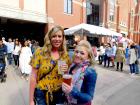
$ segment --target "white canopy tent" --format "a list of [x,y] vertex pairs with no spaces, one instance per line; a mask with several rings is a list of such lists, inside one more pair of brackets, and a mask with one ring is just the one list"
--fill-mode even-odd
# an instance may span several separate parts
[[93,25],[83,23],[81,24],[80,24],[65,30],[64,33],[65,31],[65,35],[70,35],[78,33],[78,35],[80,31],[81,33],[80,34],[84,35],[84,34],[86,30],[86,35],[88,35],[92,36],[93,34],[96,35],[112,36],[123,36],[121,34],[114,31],[112,31],[103,27],[101,27]]

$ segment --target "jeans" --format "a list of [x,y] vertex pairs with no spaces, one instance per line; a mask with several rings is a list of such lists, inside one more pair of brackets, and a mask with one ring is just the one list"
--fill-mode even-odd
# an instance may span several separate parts
[[0,63],[0,74],[4,73],[5,71],[5,64]]
[[106,54],[104,57],[104,67],[106,67],[106,62],[108,61],[108,66],[107,67],[109,67],[110,63],[110,61],[111,57],[108,57]]
[[134,63],[132,64],[130,64],[130,71],[131,73],[135,73],[136,71],[136,67]]
[[[44,90],[40,90],[39,88],[36,88],[34,94],[35,101],[36,105],[47,105],[46,100],[46,92],[48,91]],[[50,98],[49,101],[49,105],[57,105],[55,104],[63,105],[64,101],[66,100],[65,97],[64,92],[63,94],[62,89],[58,90],[57,92],[53,92],[53,101],[51,102]]]
[[136,68],[135,73],[138,74],[139,74],[139,68],[138,64],[135,64],[135,70]]
[[35,101],[36,105],[47,105],[46,102],[45,96],[45,92],[41,90],[36,88],[34,93]]
[[102,64],[104,55],[100,55],[98,56],[99,64]]
[[17,66],[19,66],[19,55],[13,55],[16,67]]
[[12,53],[8,53],[8,57],[7,57],[9,65],[13,64],[12,63]]

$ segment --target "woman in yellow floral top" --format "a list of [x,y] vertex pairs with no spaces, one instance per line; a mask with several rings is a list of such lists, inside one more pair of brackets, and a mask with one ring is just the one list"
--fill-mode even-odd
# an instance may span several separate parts
[[63,72],[67,72],[67,69],[70,64],[70,60],[67,52],[64,34],[64,30],[59,26],[56,26],[52,28],[46,35],[44,39],[44,45],[42,48],[38,48],[33,56],[32,60],[31,61],[32,68],[33,68],[31,77],[30,82],[30,105],[35,105],[35,103],[38,105],[50,105],[63,104],[64,100],[65,101],[64,97],[65,97],[62,91],[62,74],[59,74],[58,71],[58,60],[61,60],[66,62],[66,64],[61,65],[61,71]]

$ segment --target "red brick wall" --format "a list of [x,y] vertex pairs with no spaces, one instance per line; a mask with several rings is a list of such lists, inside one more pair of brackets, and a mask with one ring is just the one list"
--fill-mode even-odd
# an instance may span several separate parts
[[[83,17],[83,21],[85,21],[85,15],[86,11],[85,13],[85,8],[83,9],[80,5],[73,2],[73,5],[72,14],[68,14],[64,13],[64,0],[48,0],[47,5],[47,11],[48,17],[51,17],[53,19],[54,23],[50,24],[49,25],[50,28],[52,25],[60,25],[64,27],[64,28],[68,28],[75,25],[80,24],[82,21],[81,17],[82,19]],[[82,4],[82,0],[76,0],[74,1],[81,2]]]

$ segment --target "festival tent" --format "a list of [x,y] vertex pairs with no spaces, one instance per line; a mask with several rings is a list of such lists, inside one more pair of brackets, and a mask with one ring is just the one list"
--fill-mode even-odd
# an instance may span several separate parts
[[93,25],[83,23],[78,25],[77,25],[65,30],[64,29],[65,35],[69,35],[78,34],[90,36],[96,35],[103,36],[123,36],[121,34],[114,31],[112,31],[106,28]]

